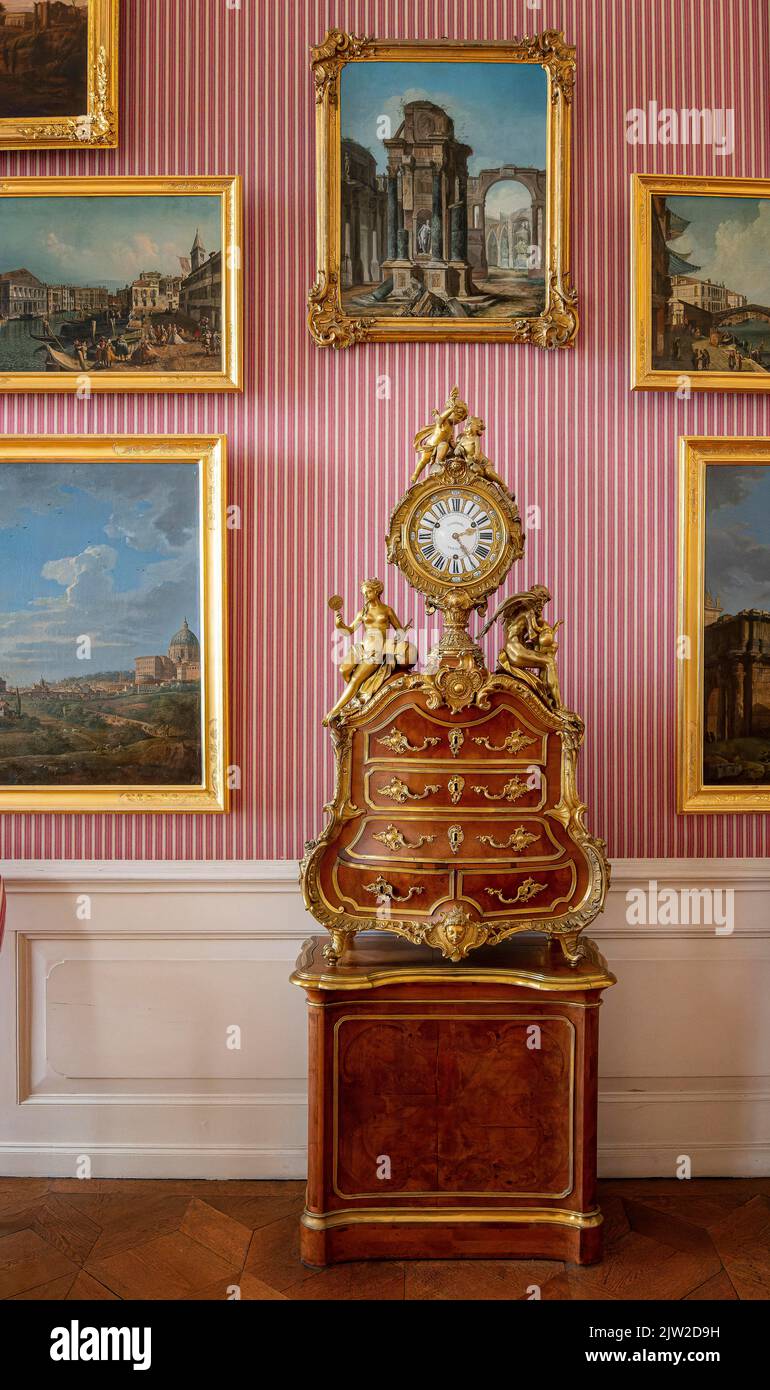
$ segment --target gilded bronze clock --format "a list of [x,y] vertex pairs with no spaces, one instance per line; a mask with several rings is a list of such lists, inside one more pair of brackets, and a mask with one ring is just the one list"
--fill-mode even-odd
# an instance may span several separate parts
[[383,582],[371,578],[362,585],[362,606],[349,623],[341,617],[342,598],[331,599],[337,628],[355,638],[338,669],[345,685],[326,718],[336,748],[337,784],[326,827],[308,847],[301,873],[306,906],[331,934],[325,958],[335,962],[358,930],[383,930],[437,949],[453,961],[522,931],[540,931],[558,940],[571,963],[582,957],[581,931],[602,908],[609,878],[603,843],[589,834],[576,787],[577,756],[583,733],[582,720],[563,705],[557,671],[558,626],[543,615],[551,595],[541,584],[507,597],[487,624],[503,623],[506,640],[493,672],[469,626],[523,552],[522,527],[515,499],[482,450],[483,420],[470,416],[455,387],[445,405],[414,438],[418,459],[407,491],[394,510],[387,535],[387,556],[444,619],[440,638],[431,652],[421,653],[383,595]]

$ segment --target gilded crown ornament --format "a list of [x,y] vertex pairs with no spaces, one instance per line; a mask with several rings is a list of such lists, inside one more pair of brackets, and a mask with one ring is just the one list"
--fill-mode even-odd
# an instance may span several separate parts
[[[333,964],[361,930],[389,931],[459,962],[479,946],[493,945],[520,931],[541,931],[558,943],[570,963],[582,956],[581,932],[603,907],[610,875],[602,842],[589,834],[576,787],[576,764],[583,733],[582,720],[563,705],[557,668],[557,629],[544,615],[551,593],[539,583],[502,601],[476,637],[468,630],[474,613],[484,615],[489,599],[524,552],[524,536],[515,497],[484,450],[485,421],[471,413],[455,385],[443,407],[413,436],[417,458],[407,490],[392,512],[386,538],[387,558],[423,596],[427,613],[441,613],[444,624],[437,643],[418,667],[419,652],[376,578],[362,583],[362,606],[348,624],[342,616],[343,598],[330,598],[336,629],[354,638],[338,666],[344,687],[326,717],[336,755],[336,786],[325,830],[306,846],[301,875],[305,906],[331,933],[325,956]],[[489,671],[479,640],[499,621],[505,634],[495,670]]]

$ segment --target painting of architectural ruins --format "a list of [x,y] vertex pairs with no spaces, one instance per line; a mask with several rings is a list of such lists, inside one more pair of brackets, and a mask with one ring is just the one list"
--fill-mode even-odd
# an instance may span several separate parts
[[0,120],[43,117],[72,116],[86,112],[88,106],[87,89],[88,15],[87,0],[3,0],[0,4]]
[[201,633],[200,478],[197,464],[137,462],[0,463],[0,528],[4,563],[0,583],[0,789],[195,786],[202,780],[201,670],[207,649]]
[[706,516],[704,622],[704,784],[717,784],[770,786],[770,465],[719,464],[706,468]]
[[340,92],[341,278],[343,308],[351,316],[487,318],[534,317],[543,312],[546,217],[547,76],[541,66],[511,63],[382,61],[344,66]]
[[92,373],[106,380],[118,375],[221,373],[223,361],[223,263],[220,196],[196,195],[13,196],[0,196],[0,373],[46,373],[56,381],[69,374]]
[[688,197],[659,194],[652,195],[652,367],[681,374],[726,372],[752,389],[752,378],[760,388],[770,372],[770,198],[696,194]]

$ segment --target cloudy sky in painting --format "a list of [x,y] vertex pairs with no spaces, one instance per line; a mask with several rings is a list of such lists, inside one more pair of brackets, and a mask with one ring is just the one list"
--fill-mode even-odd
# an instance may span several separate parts
[[354,139],[376,156],[378,173],[386,172],[387,153],[378,134],[378,120],[382,114],[390,118],[393,137],[402,121],[404,104],[416,100],[429,100],[446,110],[454,122],[456,138],[474,150],[467,167],[473,176],[482,169],[507,164],[545,169],[546,163],[546,74],[540,66],[527,64],[376,62],[347,64],[342,70],[340,104],[342,137]]
[[176,195],[140,197],[64,197],[4,198],[0,200],[0,272],[24,267],[46,283],[122,286],[136,279],[142,270],[157,270],[169,274],[181,274],[179,257],[188,257],[198,228],[207,252],[221,250],[221,205],[219,197]]
[[[44,675],[49,681],[72,675],[83,677],[106,670],[132,670],[136,655],[164,654],[185,617],[200,638],[200,584],[197,464],[104,464],[1,464],[0,469],[0,672],[11,684],[26,685]],[[76,639],[84,634],[92,639],[92,660],[83,662],[76,657]]]
[[706,586],[714,596],[718,596],[725,612],[731,615],[748,608],[770,610],[770,467],[758,465],[709,465],[706,474]]
[[691,252],[686,258],[699,267],[698,278],[709,279],[747,296],[749,302],[770,306],[770,199],[695,196],[666,198],[668,207],[691,223],[680,238],[670,243],[671,249],[680,254],[685,251]]

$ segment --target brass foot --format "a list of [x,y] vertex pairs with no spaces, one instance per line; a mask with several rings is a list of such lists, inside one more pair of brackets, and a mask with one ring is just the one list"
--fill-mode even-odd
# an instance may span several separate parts
[[336,964],[339,960],[344,950],[346,934],[338,930],[330,929],[331,941],[324,946],[322,953],[325,961],[329,964]]
[[570,965],[574,966],[579,962],[584,953],[584,947],[579,938],[579,933],[575,932],[571,932],[558,935],[558,940],[565,958]]

